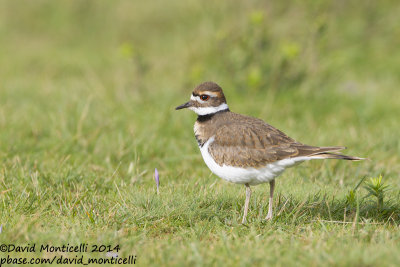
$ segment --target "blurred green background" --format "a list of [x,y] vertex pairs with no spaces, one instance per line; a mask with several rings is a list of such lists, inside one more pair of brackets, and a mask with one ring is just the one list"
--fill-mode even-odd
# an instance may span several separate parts
[[[399,261],[398,213],[375,216],[365,207],[359,216],[368,222],[356,230],[351,224],[327,226],[313,220],[343,221],[345,195],[362,177],[382,175],[391,188],[386,199],[392,199],[392,211],[399,211],[400,131],[400,29],[399,24],[400,4],[396,1],[167,1],[49,1],[0,1],[0,222],[4,228],[0,239],[23,244],[30,242],[74,243],[99,241],[114,244],[120,242],[124,255],[135,253],[143,265],[193,263],[199,265],[222,264],[238,265],[255,264],[354,265],[390,265]],[[261,118],[303,143],[315,145],[346,145],[346,154],[370,158],[361,163],[329,161],[310,162],[289,170],[277,180],[277,198],[290,199],[294,206],[287,211],[280,200],[273,205],[284,214],[271,223],[260,222],[267,205],[267,185],[257,186],[251,206],[249,227],[237,225],[244,201],[244,189],[211,176],[199,153],[193,134],[195,115],[188,111],[176,112],[173,108],[187,101],[193,89],[199,82],[214,80],[223,88],[232,111]],[[155,166],[160,172],[161,196],[156,196],[153,175]],[[300,207],[296,204],[320,195],[325,197]],[[310,216],[296,217],[296,210]],[[327,213],[326,206],[338,209]],[[346,215],[353,221],[356,212]]]

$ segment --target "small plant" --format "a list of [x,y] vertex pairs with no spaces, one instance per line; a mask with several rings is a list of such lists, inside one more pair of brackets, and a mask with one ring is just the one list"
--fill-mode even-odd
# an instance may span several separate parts
[[354,205],[356,202],[355,203],[356,199],[356,191],[353,189],[351,189],[346,196],[346,204],[350,205]]
[[383,181],[382,180],[382,175],[379,175],[379,177],[371,178],[370,179],[365,185],[365,189],[370,193],[366,196],[373,196],[377,198],[377,205],[379,210],[382,210],[384,201],[384,197],[385,193],[389,190],[389,185],[384,185]]
[[364,181],[366,177],[364,176],[365,177],[361,178],[357,185],[353,188],[354,189],[349,190],[348,194],[346,196],[346,204],[348,205],[355,206],[356,202],[356,192],[359,187]]

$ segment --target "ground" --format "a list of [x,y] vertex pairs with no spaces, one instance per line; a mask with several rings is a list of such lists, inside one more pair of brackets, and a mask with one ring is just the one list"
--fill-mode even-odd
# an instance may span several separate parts
[[[260,1],[143,1],[0,1],[0,225],[0,244],[31,245],[51,244],[57,246],[64,244],[119,245],[118,257],[136,255],[136,265],[224,265],[228,266],[267,265],[397,266],[400,261],[400,179],[399,105],[400,39],[398,20],[400,7],[396,1],[373,2],[369,1],[271,1],[267,3]],[[268,184],[254,186],[247,225],[240,225],[245,196],[245,186],[230,184],[211,174],[202,159],[193,134],[193,126],[196,116],[190,111],[175,111],[174,107],[187,101],[194,86],[205,80],[215,81],[223,87],[231,110],[263,119],[302,143],[322,146],[347,145],[346,154],[369,158],[361,162],[335,161],[312,161],[288,170],[277,179],[274,207],[276,217],[271,221],[264,221],[268,205]],[[38,252],[1,253],[0,257],[73,257],[111,258],[105,253],[61,253]],[[381,175],[386,186],[382,206],[366,189],[369,179]],[[155,193],[154,168],[160,172],[160,194]]]

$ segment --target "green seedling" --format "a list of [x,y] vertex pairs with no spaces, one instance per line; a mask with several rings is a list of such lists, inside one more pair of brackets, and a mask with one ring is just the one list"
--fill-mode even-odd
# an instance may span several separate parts
[[372,196],[376,197],[377,201],[377,205],[379,210],[382,210],[384,201],[384,197],[385,193],[389,190],[389,185],[384,185],[384,184],[382,180],[382,175],[379,175],[379,177],[372,178],[365,184],[365,188],[368,192],[368,193],[367,197]]

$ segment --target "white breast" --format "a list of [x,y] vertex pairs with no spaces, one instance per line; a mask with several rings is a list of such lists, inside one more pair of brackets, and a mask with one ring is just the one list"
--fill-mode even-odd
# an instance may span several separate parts
[[222,166],[218,165],[212,157],[208,150],[210,144],[214,141],[214,137],[212,137],[201,147],[199,147],[204,160],[209,169],[215,174],[223,179],[233,183],[255,185],[271,181],[281,174],[285,169],[307,160],[312,159],[308,157],[297,157],[286,159],[281,160],[276,162],[267,164],[265,167],[257,169],[255,168],[245,168],[223,165]]

